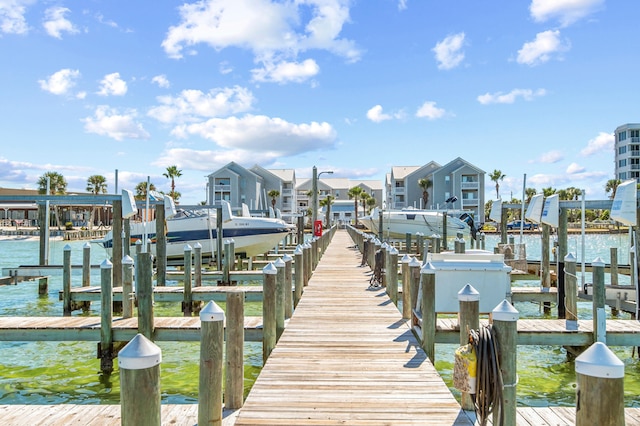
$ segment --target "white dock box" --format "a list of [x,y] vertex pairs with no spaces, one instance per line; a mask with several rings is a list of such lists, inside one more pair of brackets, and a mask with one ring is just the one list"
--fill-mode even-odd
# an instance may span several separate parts
[[504,255],[482,250],[467,250],[466,253],[455,253],[451,252],[437,253],[429,253],[426,261],[431,263],[435,271],[436,300],[435,307],[437,312],[446,312],[455,313],[459,312],[458,292],[468,283],[480,293],[479,309],[480,313],[489,313],[506,298],[511,298],[511,284],[510,273],[512,268],[504,264]]

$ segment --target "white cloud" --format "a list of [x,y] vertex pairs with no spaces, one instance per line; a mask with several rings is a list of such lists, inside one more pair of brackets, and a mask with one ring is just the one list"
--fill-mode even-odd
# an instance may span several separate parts
[[446,113],[444,109],[436,107],[436,102],[431,101],[427,101],[416,111],[416,117],[425,118],[432,120],[438,119],[443,117]]
[[568,174],[574,174],[581,173],[585,171],[585,168],[574,162],[567,167],[566,172]]
[[512,91],[506,94],[502,92],[486,93],[477,97],[478,102],[484,105],[497,103],[508,104],[514,103],[519,97],[527,101],[531,101],[536,97],[547,95],[545,89],[539,89],[535,91],[528,89],[513,89]]
[[280,2],[269,0],[204,0],[196,3],[186,4],[179,7],[181,22],[177,25],[170,27],[162,44],[168,56],[175,58],[182,58],[184,48],[204,43],[217,50],[229,47],[237,47],[250,50],[254,53],[257,62],[271,61],[278,62],[285,60],[295,59],[299,53],[313,49],[325,50],[345,58],[351,62],[359,60],[361,53],[353,41],[339,37],[343,27],[350,19],[349,12],[350,0],[308,0],[300,2]]
[[406,10],[407,8],[407,1],[409,0],[399,0],[398,3],[398,9],[401,10]]
[[253,81],[264,82],[275,82],[280,84],[290,82],[303,82],[319,73],[319,67],[314,59],[307,59],[302,62],[292,62],[282,61],[276,64],[268,62],[263,62],[263,68],[251,70],[253,77]]
[[562,26],[567,26],[592,13],[600,9],[604,4],[605,0],[532,0],[530,7],[530,13],[534,20],[538,22],[545,22],[550,19],[558,19]]
[[118,111],[103,105],[97,107],[93,117],[88,117],[82,120],[85,124],[85,132],[109,137],[116,140],[121,141],[125,139],[149,139],[150,135],[141,124],[136,122],[137,112],[134,110],[129,110],[122,114],[118,113]]
[[615,144],[615,138],[613,134],[608,133],[604,132],[600,132],[596,137],[590,140],[585,148],[580,151],[582,156],[589,156],[605,151],[613,151]]
[[80,77],[80,70],[62,69],[49,76],[46,80],[37,80],[42,90],[58,95],[65,95],[76,85],[75,80]]
[[8,34],[25,34],[29,32],[29,27],[24,16],[28,6],[35,3],[37,0],[9,0],[7,1],[0,1],[0,32]]
[[168,88],[170,87],[170,83],[166,76],[167,75],[161,74],[163,75],[158,75],[153,77],[151,81],[153,82],[151,83],[156,83],[159,87],[164,88]]
[[241,118],[233,117],[223,119],[217,118],[210,119],[205,122],[178,126],[173,130],[172,134],[178,137],[185,137],[189,135],[195,135],[214,141],[220,148],[244,150],[254,150],[266,153],[276,153],[283,156],[294,155],[307,152],[334,148],[336,140],[336,133],[332,126],[325,122],[320,123],[316,122],[297,124],[291,123],[279,118],[273,118],[262,115],[253,115],[247,114]]
[[386,120],[390,120],[392,118],[391,115],[383,113],[383,109],[381,105],[375,105],[375,106],[368,110],[366,114],[367,118],[372,121],[378,123]]
[[180,164],[180,167],[191,170],[199,170],[207,172],[220,168],[232,161],[241,164],[251,165],[256,164],[265,165],[277,160],[281,155],[276,152],[265,152],[257,150],[196,150],[185,148],[171,148],[164,151],[152,164],[159,167],[166,167],[173,164]]
[[209,118],[226,116],[241,112],[246,112],[252,109],[255,99],[250,90],[239,86],[231,88],[220,88],[212,89],[207,93],[197,90],[183,90],[177,97],[167,96],[156,97],[160,105],[151,109],[148,115],[164,123],[179,123],[199,120],[201,118]]
[[43,23],[44,28],[49,35],[55,38],[61,39],[63,31],[70,34],[74,34],[80,31],[74,26],[72,22],[65,18],[66,13],[70,12],[70,9],[62,7],[53,7],[45,10],[45,20]]
[[219,64],[219,72],[224,75],[227,74],[231,73],[233,71],[233,67],[226,61],[224,61]]
[[556,163],[564,159],[564,156],[561,151],[555,150],[553,150],[542,154],[537,160],[532,160],[529,162],[535,162],[551,164]]
[[448,36],[443,40],[437,43],[435,47],[432,50],[435,54],[436,61],[438,62],[438,68],[446,70],[457,67],[464,59],[464,54],[461,50],[464,44],[465,34],[462,32],[457,34]]
[[537,34],[535,40],[524,44],[522,48],[518,51],[517,62],[523,64],[534,66],[546,62],[551,59],[552,55],[569,50],[571,45],[568,41],[562,42],[560,39],[560,30],[548,30]]
[[112,95],[119,96],[126,94],[127,90],[127,85],[125,81],[120,78],[120,74],[117,72],[106,75],[100,83],[100,89],[98,92],[99,95],[106,96]]

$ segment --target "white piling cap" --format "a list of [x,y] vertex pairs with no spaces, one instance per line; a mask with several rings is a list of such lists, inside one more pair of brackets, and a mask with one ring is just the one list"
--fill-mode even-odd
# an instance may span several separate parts
[[389,247],[388,243],[386,241],[381,244],[381,248],[387,250]]
[[303,247],[300,245],[298,245],[294,251],[294,255],[302,255],[303,253]]
[[419,236],[423,236],[424,234],[423,233],[418,231],[417,233],[416,231],[416,235]]
[[139,333],[118,353],[118,364],[121,369],[134,370],[144,369],[154,367],[162,362],[162,352],[160,348],[150,340],[143,335]]
[[472,302],[479,301],[480,297],[479,293],[472,285],[468,283],[458,292],[458,301],[468,302]]
[[63,247],[63,251],[71,251],[71,246],[68,244],[67,244]]
[[294,259],[288,254],[285,254],[282,256],[282,260],[286,263],[286,262],[290,262]]
[[205,307],[201,310],[199,315],[202,322],[209,322],[224,321],[225,317],[225,312],[213,301],[209,301]]
[[122,264],[127,265],[133,265],[134,263],[134,262],[133,258],[128,255],[125,255],[122,260]]
[[202,245],[198,242],[196,242],[193,246],[194,249],[201,249],[202,247]]
[[398,255],[399,253],[399,252],[396,247],[391,247],[391,250],[390,248],[389,254],[394,255]]
[[113,265],[112,266],[112,262],[107,259],[106,259],[100,264],[100,268],[103,269],[112,269]]
[[276,275],[277,273],[277,269],[273,262],[269,262],[262,270],[263,274],[272,275]]
[[576,257],[571,253],[569,253],[565,256],[564,261],[565,262],[576,262]]
[[624,364],[603,342],[596,342],[575,359],[575,369],[576,373],[592,377],[609,378],[624,378]]
[[274,263],[276,268],[283,268],[285,267],[285,263],[283,259],[282,258],[278,258]]
[[519,313],[508,300],[505,299],[497,305],[492,312],[492,316],[494,321],[499,321],[510,322],[517,321],[519,317]]
[[595,257],[597,258],[592,261],[592,267],[604,267],[605,265],[605,263],[601,257]]
[[412,257],[405,253],[401,259],[401,263],[410,263],[412,258]]
[[411,261],[409,262],[409,266],[412,267],[418,267],[422,266],[421,262],[415,257],[412,257]]
[[183,249],[185,251],[191,251],[192,249],[192,247],[188,244],[186,244]]
[[435,233],[433,234],[432,234],[431,238],[436,239],[440,239],[441,237],[442,236],[436,233]]
[[83,249],[86,249],[91,247],[91,244],[87,242],[83,245]]
[[[430,262],[424,264],[421,269],[420,272],[422,274],[435,274],[436,270],[435,266]],[[416,258],[413,260],[417,263],[417,267],[421,265],[420,261]],[[415,266],[412,261],[409,266]]]

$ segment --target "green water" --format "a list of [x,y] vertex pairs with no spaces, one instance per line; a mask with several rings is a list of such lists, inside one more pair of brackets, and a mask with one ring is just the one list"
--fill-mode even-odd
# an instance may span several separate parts
[[[120,404],[118,368],[109,378],[100,374],[95,342],[0,342],[0,404]],[[518,350],[518,404],[526,406],[572,406],[575,402],[575,383],[574,362],[567,362],[565,350],[558,347],[536,346],[520,346]],[[199,344],[195,342],[159,342],[158,346],[162,349],[161,382],[163,403],[196,403],[198,390]],[[61,287],[61,277],[51,277],[48,296],[38,297],[36,282],[25,282],[15,286],[0,287],[0,316],[61,316],[62,306],[57,294]],[[637,357],[632,357],[632,348],[612,348],[625,365],[625,406],[640,407],[640,362]],[[6,267],[37,263],[37,242],[14,242],[0,241],[0,267]],[[262,368],[262,349],[260,343],[245,343],[245,396]],[[453,353],[458,345],[436,345],[436,367],[455,394],[452,385]],[[178,303],[156,303],[154,308],[156,316],[182,316]],[[530,303],[516,303],[521,318],[543,317],[539,305]],[[52,245],[51,264],[62,264],[62,243]],[[261,303],[245,303],[245,316],[262,315]],[[72,263],[81,264],[82,243],[72,243]],[[591,318],[591,304],[580,302],[579,317]],[[92,264],[99,264],[105,256],[98,250],[92,250]],[[608,257],[609,242],[591,244],[594,248],[603,247],[603,260]],[[99,303],[93,303],[89,315],[99,315]],[[514,285],[538,285],[538,282],[518,281]],[[92,275],[92,282],[99,283],[99,270]],[[74,275],[74,285],[81,279]],[[177,281],[168,285],[181,285]],[[83,315],[80,311],[73,315]]]

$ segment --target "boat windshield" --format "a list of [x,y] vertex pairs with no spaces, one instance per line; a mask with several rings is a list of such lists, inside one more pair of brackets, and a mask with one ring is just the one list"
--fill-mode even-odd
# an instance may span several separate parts
[[189,218],[206,217],[207,215],[207,211],[205,210],[178,210],[172,219],[184,219]]

